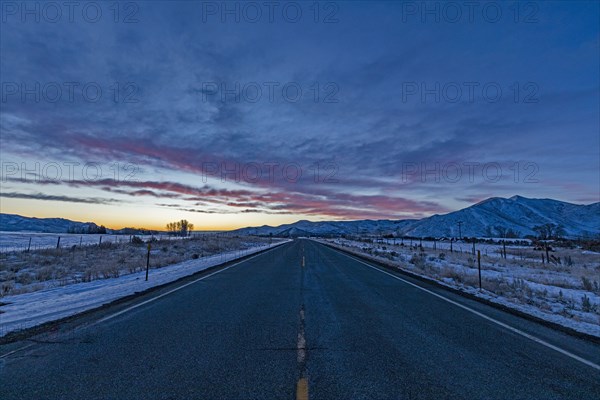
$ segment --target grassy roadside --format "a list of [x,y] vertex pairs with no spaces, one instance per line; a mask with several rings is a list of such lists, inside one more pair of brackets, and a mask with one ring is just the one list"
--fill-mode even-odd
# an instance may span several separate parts
[[[142,241],[119,243],[107,243],[91,246],[75,246],[68,248],[34,250],[30,252],[19,251],[0,253],[0,297],[31,292],[54,286],[62,286],[74,283],[87,282],[99,279],[114,278],[126,274],[138,272],[146,268],[147,244]],[[269,243],[269,239],[246,236],[214,235],[204,235],[188,239],[170,240],[164,239],[151,242],[150,261],[150,268],[159,268],[187,260],[205,257],[227,252],[244,250]]]

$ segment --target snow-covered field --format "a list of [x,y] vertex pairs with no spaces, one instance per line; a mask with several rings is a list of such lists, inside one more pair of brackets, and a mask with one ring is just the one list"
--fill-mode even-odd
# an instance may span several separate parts
[[[117,277],[127,274],[145,270],[148,250],[147,245],[140,238],[131,242],[127,241],[112,242],[104,240],[101,245],[44,248],[39,250],[2,252],[0,256],[0,297],[39,290],[54,286],[64,286],[70,284]],[[238,251],[269,242],[267,238],[255,238],[244,236],[220,234],[216,235],[202,235],[181,239],[167,238],[151,241],[150,268],[158,268],[194,258],[200,258],[230,251]]]
[[4,336],[10,332],[27,328],[46,322],[70,316],[102,305],[123,297],[188,276],[213,266],[261,251],[268,248],[273,247],[286,241],[279,241],[271,244],[267,243],[256,243],[252,246],[213,255],[185,261],[160,268],[150,270],[149,280],[145,282],[145,271],[140,271],[112,278],[102,279],[59,286],[50,286],[38,291],[0,297],[0,336]]
[[[130,241],[131,235],[95,234],[42,233],[38,232],[10,232],[0,231],[0,252],[19,251],[23,251],[28,249],[33,250],[52,248],[56,248],[58,243],[62,249],[80,245],[84,246],[97,245],[100,243],[122,243]],[[153,237],[160,239],[165,239],[176,240],[181,238],[175,237],[171,237],[164,234],[160,235],[136,235],[145,241]]]
[[479,291],[477,258],[472,253],[472,244],[453,244],[453,252],[449,251],[449,242],[437,242],[435,251],[432,243],[422,241],[423,249],[417,241],[403,243],[362,241],[342,239],[327,239],[322,241],[355,253],[365,255],[415,274],[435,279],[446,285],[555,323],[589,334],[600,337],[600,254],[578,249],[559,249],[552,253],[559,261],[551,263],[542,263],[540,253],[531,247],[507,245],[507,259],[502,258],[500,252],[502,245],[476,244],[476,249],[481,252],[482,291]]

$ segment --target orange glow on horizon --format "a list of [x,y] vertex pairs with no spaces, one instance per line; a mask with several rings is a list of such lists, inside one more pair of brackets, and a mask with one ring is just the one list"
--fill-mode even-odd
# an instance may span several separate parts
[[0,213],[15,214],[32,218],[62,218],[78,222],[92,222],[98,225],[103,225],[109,229],[135,228],[162,231],[166,231],[166,223],[185,219],[194,225],[194,231],[228,231],[250,226],[277,225],[294,222],[300,219],[307,219],[302,216],[288,215],[284,216],[262,215],[243,216],[238,214],[202,214],[136,204],[121,205],[73,204],[66,206],[64,202],[56,201],[47,201],[41,202],[37,200],[4,198],[0,198]]

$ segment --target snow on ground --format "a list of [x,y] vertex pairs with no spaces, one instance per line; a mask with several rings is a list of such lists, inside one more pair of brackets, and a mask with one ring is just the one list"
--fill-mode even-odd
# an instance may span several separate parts
[[[97,234],[39,233],[41,232],[12,232],[0,231],[0,252],[19,251],[26,250],[30,247],[31,251],[40,249],[55,248],[59,244],[61,248],[67,248],[81,245],[85,246],[96,245],[100,243],[114,243],[129,242],[131,235]],[[179,237],[170,237],[163,234],[161,235],[137,235],[140,239],[146,241],[153,237],[159,239],[173,239],[171,240],[184,239]],[[194,233],[195,236],[204,233]],[[57,241],[60,236],[60,242]],[[29,243],[31,238],[31,245]]]
[[[359,254],[429,279],[434,279],[445,285],[522,312],[590,335],[600,337],[600,293],[598,287],[600,260],[592,254],[585,257],[585,263],[568,267],[563,265],[557,266],[509,258],[504,260],[497,256],[492,246],[488,248],[490,256],[482,256],[482,292],[478,287],[478,272],[476,259],[469,254],[459,253],[455,243],[453,253],[448,253],[444,247],[440,248],[438,242],[435,253],[428,247],[422,257],[419,249],[409,246],[408,241],[402,246],[385,243],[372,243],[343,239],[329,239],[320,241],[354,253]],[[587,279],[592,288],[582,288],[582,277]],[[445,252],[444,257],[440,257],[440,250]],[[585,305],[584,298],[589,302]],[[419,245],[418,241],[412,244]]]
[[103,279],[50,288],[30,293],[7,296],[0,299],[0,312],[0,337],[4,336],[10,332],[35,326],[47,322],[74,315],[81,312],[92,309],[126,296],[188,276],[216,265],[258,252],[262,250],[276,246],[287,241],[281,241],[268,245],[263,245],[243,250],[238,250],[190,260],[157,269],[150,269],[149,280],[145,282],[145,271],[138,272],[120,276],[116,278]]
[[[531,247],[525,246],[519,243],[532,243],[527,239],[498,239],[482,238],[482,240],[493,240],[497,243],[488,243],[480,242],[476,243],[476,249],[486,256],[494,256],[500,258],[502,249],[503,249],[501,242],[503,240],[506,242],[507,258],[517,258],[524,257],[525,250],[531,249]],[[453,241],[452,243],[448,240],[439,241],[434,242],[430,240],[406,239],[378,239],[377,243],[381,242],[392,245],[403,243],[407,246],[420,244],[424,247],[430,249],[435,249],[439,251],[448,251],[452,250],[459,253],[467,253],[472,252],[473,244],[463,241]]]

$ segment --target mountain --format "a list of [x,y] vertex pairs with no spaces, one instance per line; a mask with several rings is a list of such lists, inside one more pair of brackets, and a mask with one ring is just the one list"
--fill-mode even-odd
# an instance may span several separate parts
[[276,227],[266,226],[241,229],[235,232],[263,235],[290,236],[335,235],[365,233],[372,234],[390,234],[419,237],[459,237],[458,221],[462,221],[460,234],[465,237],[496,237],[537,235],[535,227],[547,224],[559,225],[563,229],[565,237],[600,236],[600,202],[587,205],[579,205],[551,199],[533,199],[520,196],[514,196],[510,198],[493,197],[461,210],[442,215],[435,215],[419,220],[395,220],[329,221],[319,222],[301,221]]
[[38,218],[28,217],[12,214],[4,214],[3,212],[0,216],[0,231],[25,231],[49,233],[106,233],[106,230],[92,222],[79,222],[61,218]]
[[[549,199],[534,199],[517,196],[509,198],[494,197],[480,202],[464,209],[442,215],[436,215],[418,220],[369,220],[347,221],[325,221],[315,222],[304,220],[275,227],[267,226],[243,228],[234,232],[245,234],[283,236],[321,236],[363,234],[383,235],[388,234],[419,237],[459,237],[458,221],[462,221],[461,234],[465,237],[496,237],[537,235],[534,227],[549,224],[561,225],[565,237],[600,237],[600,202],[587,205],[580,205]],[[55,233],[63,233],[74,232],[78,233],[97,232],[102,228],[91,222],[80,222],[59,218],[32,218],[9,214],[0,214],[0,231],[29,231]],[[135,234],[142,231],[138,229],[113,231],[107,229],[106,232]]]
[[595,203],[588,205],[580,205],[549,199],[532,199],[519,196],[514,196],[508,199],[495,197],[488,199],[464,209],[443,215],[435,215],[416,222],[404,233],[413,236],[458,236],[458,222],[462,221],[461,232],[463,236],[492,237],[503,237],[508,230],[521,237],[528,235],[537,235],[534,227],[546,224],[554,224],[562,227],[566,237],[592,236],[600,234],[600,203]]
[[304,220],[297,222],[273,227],[266,225],[259,227],[252,227],[244,228],[234,231],[238,233],[260,235],[289,236],[330,235],[353,234],[384,234],[400,230],[416,220],[400,220],[396,221],[390,220],[370,220],[348,221],[335,221],[315,222]]
[[101,225],[99,226],[92,222],[81,222],[60,218],[42,218],[26,217],[14,214],[8,214],[0,213],[0,231],[9,231],[13,232],[18,231],[38,232],[47,233],[70,233],[85,234],[89,233],[102,234],[144,235],[157,234],[159,231],[140,228],[132,228],[128,227],[116,230],[106,228]]

